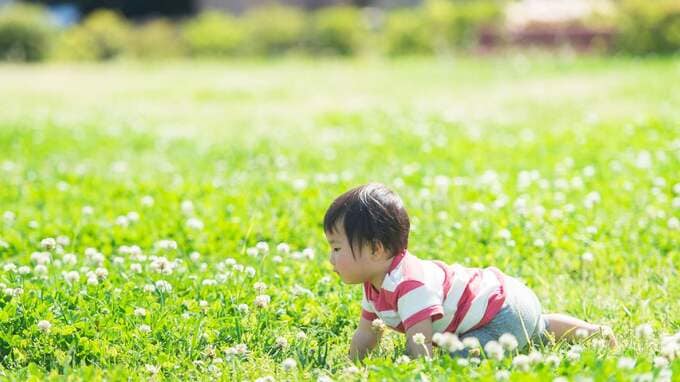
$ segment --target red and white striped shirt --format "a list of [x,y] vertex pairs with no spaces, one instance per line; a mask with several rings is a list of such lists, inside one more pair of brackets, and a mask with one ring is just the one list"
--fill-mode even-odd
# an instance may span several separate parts
[[447,265],[440,261],[432,260],[422,260],[405,251],[394,257],[379,291],[369,281],[363,284],[362,317],[371,321],[379,317],[389,327],[403,333],[415,324],[427,318],[432,317],[434,332],[449,332],[459,334],[481,327],[490,321],[502,307],[505,300],[504,278],[508,277],[495,268],[468,268],[457,264]]

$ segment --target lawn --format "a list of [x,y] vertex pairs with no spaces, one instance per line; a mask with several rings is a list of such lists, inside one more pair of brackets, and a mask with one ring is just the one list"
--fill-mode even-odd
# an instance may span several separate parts
[[[680,331],[680,59],[583,58],[516,54],[483,58],[323,61],[288,59],[272,62],[195,62],[86,64],[0,65],[0,372],[11,379],[91,379],[250,380],[270,376],[277,380],[303,380],[329,377],[335,380],[426,380],[471,379],[551,380],[562,375],[570,380],[678,379],[680,360],[669,361],[669,345],[661,340]],[[565,312],[590,321],[611,325],[621,345],[613,352],[593,338],[575,348],[565,342],[539,349],[543,358],[525,368],[509,354],[504,360],[454,360],[442,353],[433,359],[403,362],[404,336],[392,333],[364,365],[354,368],[345,355],[360,312],[361,287],[342,284],[330,266],[321,221],[333,198],[349,188],[370,181],[383,182],[401,195],[412,219],[409,250],[417,256],[482,267],[493,266],[524,280],[538,295],[546,312]]]

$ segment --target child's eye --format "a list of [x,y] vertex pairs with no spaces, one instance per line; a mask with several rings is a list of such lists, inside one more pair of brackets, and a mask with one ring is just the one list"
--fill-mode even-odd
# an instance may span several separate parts
[[339,248],[333,248],[334,251],[338,251],[341,249]]

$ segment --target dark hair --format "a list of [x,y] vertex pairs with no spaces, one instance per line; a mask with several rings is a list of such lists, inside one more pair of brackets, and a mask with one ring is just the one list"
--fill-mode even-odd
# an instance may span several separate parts
[[357,244],[359,251],[365,242],[369,242],[374,249],[378,240],[393,257],[407,248],[410,224],[408,215],[399,196],[382,184],[376,183],[369,183],[352,189],[344,193],[335,199],[326,212],[324,219],[324,228],[326,232],[334,233],[338,221],[342,219],[344,229],[350,244],[351,251],[354,258],[354,245]]

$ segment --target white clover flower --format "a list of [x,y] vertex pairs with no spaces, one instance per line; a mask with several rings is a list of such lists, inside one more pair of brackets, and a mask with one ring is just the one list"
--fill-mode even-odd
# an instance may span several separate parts
[[411,361],[410,357],[409,357],[406,355],[401,355],[395,360],[395,364],[399,365],[400,364],[407,363]]
[[31,255],[31,260],[41,265],[44,264],[49,264],[51,261],[51,256],[50,252],[33,252]]
[[209,303],[205,300],[200,300],[199,303],[199,307],[205,310],[206,309],[209,307]]
[[354,365],[349,365],[351,366],[346,367],[343,371],[344,374],[353,375],[358,374],[360,371],[358,367]]
[[20,266],[17,271],[19,274],[24,275],[31,273],[31,268],[28,266]]
[[140,218],[140,215],[135,211],[130,211],[125,215],[129,222],[138,222]]
[[158,374],[160,371],[160,366],[150,365],[151,364],[146,364],[145,367],[146,371],[150,373],[151,374]]
[[41,240],[40,246],[44,249],[49,251],[55,249],[57,244],[55,239],[50,237]]
[[94,212],[94,210],[92,206],[86,205],[82,207],[81,212],[83,215],[88,216],[92,215]]
[[275,263],[280,263],[284,260],[283,259],[281,256],[277,255],[276,255],[272,257],[272,261]]
[[282,367],[285,371],[289,371],[296,368],[297,366],[297,362],[292,358],[287,358],[281,363]]
[[248,313],[249,309],[248,305],[246,304],[240,304],[237,306],[237,310],[242,313]]
[[256,273],[256,271],[253,267],[249,266],[245,268],[245,273],[246,273],[248,277],[254,277]]
[[277,252],[285,255],[289,253],[290,251],[290,247],[287,243],[281,242],[283,243],[279,243],[276,248]]
[[80,277],[80,276],[79,272],[75,271],[70,271],[65,273],[64,274],[64,278],[67,283],[70,284],[74,283],[79,281]]
[[61,235],[57,237],[56,240],[57,245],[59,245],[63,247],[67,246],[70,244],[70,240],[68,237]]
[[470,363],[468,359],[464,358],[458,358],[457,360],[457,364],[462,367],[466,367],[469,366]]
[[167,239],[162,239],[164,240],[160,240],[155,243],[156,248],[169,251],[172,250],[176,250],[178,247],[176,241]]
[[150,207],[154,205],[154,199],[153,197],[149,195],[146,195],[141,198],[141,204],[145,207]]
[[619,369],[630,370],[634,368],[636,363],[635,359],[628,357],[620,357],[617,363],[617,366]]
[[276,381],[274,377],[272,376],[267,376],[263,377],[260,377],[255,380],[255,382],[274,382]]
[[651,325],[649,324],[641,324],[635,328],[635,334],[637,337],[646,339],[651,337],[653,335],[654,331]]
[[314,259],[315,255],[315,253],[313,249],[311,248],[305,248],[302,252],[302,256],[310,260]]
[[569,360],[573,362],[575,362],[579,360],[581,355],[581,353],[573,350],[571,350],[567,352],[566,357]]
[[298,284],[295,284],[291,289],[291,293],[296,296],[303,295],[303,294],[311,297],[311,296],[315,295],[310,290],[303,287]]
[[16,218],[16,214],[14,212],[10,211],[5,211],[3,214],[3,219],[6,223],[10,224],[13,223]]
[[333,382],[333,379],[330,377],[326,375],[319,375],[316,381],[317,382]]
[[668,359],[662,356],[658,356],[653,359],[653,364],[655,368],[658,368],[662,369],[668,366],[670,363]]
[[156,281],[155,286],[158,291],[162,293],[168,293],[172,291],[172,287],[169,282],[168,282],[164,280],[160,280]]
[[77,260],[76,255],[71,253],[67,253],[63,255],[62,260],[65,264],[69,264],[72,265],[76,264]]
[[6,272],[11,272],[13,273],[17,271],[17,269],[16,265],[10,262],[8,263],[7,263],[3,266],[3,270]]
[[540,351],[532,350],[528,355],[529,362],[534,365],[537,364],[541,363],[543,360],[543,356],[541,352]]
[[150,333],[151,331],[151,327],[149,325],[143,324],[138,326],[138,330],[143,333]]
[[39,223],[37,221],[33,220],[32,220],[28,222],[28,227],[32,229],[37,229],[39,227]]
[[1,239],[0,240],[0,248],[8,249],[10,244],[5,241]]
[[152,257],[153,259],[150,265],[151,269],[158,273],[166,275],[172,274],[173,271],[176,265],[175,263],[170,261],[165,257]]
[[509,380],[510,376],[510,372],[507,370],[500,370],[495,373],[495,377],[497,381],[505,381]]
[[199,252],[195,251],[194,251],[190,253],[190,256],[189,256],[192,261],[197,262],[200,258],[201,256]]
[[661,355],[665,357],[670,361],[672,361],[680,356],[680,331],[674,335],[670,336],[665,336],[661,338]]
[[107,269],[102,267],[98,267],[95,271],[95,276],[96,274],[97,279],[102,280],[106,279],[108,276],[108,271]]
[[246,250],[246,254],[251,257],[257,257],[259,253],[257,249],[258,248],[252,247],[248,247]]
[[594,255],[590,252],[586,252],[582,254],[581,259],[585,262],[591,263],[594,259]]
[[236,350],[236,353],[242,355],[247,353],[248,351],[248,346],[245,345],[247,344],[237,344],[234,346],[234,350]]
[[121,215],[122,216],[118,216],[115,221],[115,224],[124,228],[128,227],[130,223],[130,221],[127,216]]
[[371,324],[373,331],[380,333],[384,332],[386,326],[382,320],[378,318],[377,318],[373,320]]
[[255,306],[262,308],[264,308],[268,306],[270,302],[271,299],[269,295],[263,295],[257,295],[254,301]]
[[147,312],[146,309],[139,307],[134,309],[134,315],[137,316],[146,316]]
[[476,349],[481,347],[479,340],[475,337],[467,337],[462,340],[463,345],[468,348],[471,349]]
[[280,336],[276,338],[276,343],[278,347],[284,348],[288,346],[288,342],[286,338],[281,336]]
[[202,285],[205,286],[212,286],[217,285],[217,281],[213,279],[205,279],[202,281]]
[[649,372],[648,373],[636,374],[635,373],[632,377],[632,381],[635,382],[650,382],[654,381],[654,377],[653,373]]
[[253,287],[258,294],[261,294],[266,290],[267,286],[265,283],[257,281],[253,286]]
[[561,362],[561,361],[560,357],[554,354],[549,354],[551,355],[546,356],[545,361],[546,364],[554,368],[558,368]]
[[52,325],[49,321],[45,320],[40,320],[37,324],[38,329],[45,333],[48,333],[50,330],[52,326]]
[[412,338],[413,342],[418,345],[423,345],[425,340],[425,336],[421,333],[417,333],[412,336]]
[[485,343],[484,349],[486,356],[493,359],[500,360],[504,357],[504,353],[503,346],[498,342],[493,340]]
[[192,217],[187,220],[186,225],[189,229],[195,230],[198,231],[203,230],[204,226],[204,223],[200,220],[198,218]]
[[47,274],[48,270],[46,266],[41,264],[35,266],[34,270],[36,274],[41,275]]
[[261,241],[257,243],[256,246],[257,251],[263,254],[267,254],[269,251],[269,246],[267,242]]
[[593,206],[601,201],[601,197],[599,193],[600,192],[594,191],[587,194],[585,199],[584,201],[584,205],[589,209],[593,207]]
[[92,277],[88,277],[87,282],[88,285],[95,286],[99,284],[99,282],[95,275]]
[[189,215],[193,213],[194,211],[194,206],[192,201],[190,200],[185,200],[183,201],[182,201],[180,206],[182,211],[184,214]]
[[132,263],[130,266],[130,270],[133,272],[138,273],[142,273],[142,265],[138,263]]
[[501,229],[498,234],[499,237],[506,240],[511,239],[512,236],[510,231],[506,229]]
[[670,230],[680,230],[680,221],[679,219],[675,217],[672,217],[668,220],[667,225]]
[[505,333],[500,336],[498,341],[501,345],[506,351],[511,351],[515,350],[518,346],[518,344],[517,340],[513,334],[509,333]]
[[669,368],[665,368],[660,370],[657,376],[657,382],[670,382],[672,381],[673,371]]
[[514,367],[522,371],[528,371],[530,367],[530,361],[528,356],[521,354],[519,354],[513,358],[512,363],[513,367]]
[[303,341],[307,339],[307,335],[302,331],[299,331],[296,335],[296,339],[299,341]]
[[448,352],[454,352],[465,349],[463,343],[461,342],[456,334],[448,332],[443,332],[441,339],[441,347],[445,348]]

